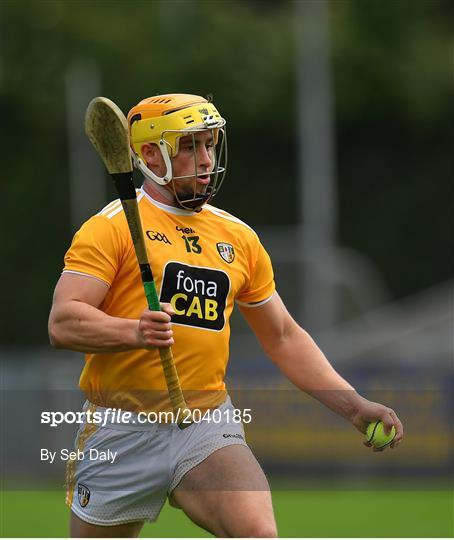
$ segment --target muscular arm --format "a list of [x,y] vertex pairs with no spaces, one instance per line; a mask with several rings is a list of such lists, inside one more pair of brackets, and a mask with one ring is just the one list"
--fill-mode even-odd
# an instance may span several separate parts
[[401,423],[393,411],[383,405],[371,402],[359,395],[349,383],[338,374],[310,336],[291,317],[279,296],[276,292],[267,303],[257,307],[240,307],[241,312],[256,335],[265,352],[287,378],[299,388],[311,395],[328,407],[353,423],[358,430],[365,432],[368,422],[379,419],[383,420],[386,426],[395,425],[397,432],[395,443],[401,440],[403,431]]
[[98,352],[102,353],[119,352],[134,349],[169,345],[173,343],[172,332],[170,328],[170,316],[163,312],[154,312],[147,310],[143,313],[140,320],[119,318],[108,315],[99,309],[108,291],[108,286],[100,280],[86,276],[69,273],[63,273],[56,286],[48,325],[50,341],[54,347],[92,353]]

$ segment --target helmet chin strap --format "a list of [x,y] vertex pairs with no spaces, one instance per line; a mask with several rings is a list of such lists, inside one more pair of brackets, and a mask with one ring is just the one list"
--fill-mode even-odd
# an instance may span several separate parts
[[211,194],[208,193],[203,195],[189,199],[182,199],[175,193],[175,199],[178,205],[182,208],[188,210],[192,210],[198,212],[201,210],[203,205],[211,198]]
[[145,182],[152,186],[152,190],[159,193],[170,205],[174,204],[180,208],[185,210],[198,212],[200,211],[205,202],[211,198],[211,192],[195,197],[191,197],[187,199],[180,197],[176,191],[174,185],[171,183],[171,191],[164,186],[160,185],[146,177],[145,178]]
[[146,178],[152,180],[161,186],[167,185],[172,179],[172,167],[170,157],[165,143],[162,139],[160,142],[160,150],[164,160],[166,167],[166,171],[165,175],[161,177],[157,175],[143,162],[142,158],[135,153],[133,149],[131,149],[131,154],[134,165],[137,169],[139,169]]
[[195,186],[192,195],[186,194],[183,196],[179,195],[176,189],[174,184],[172,182],[171,186],[174,197],[175,202],[180,208],[188,210],[193,211],[199,212],[202,208],[203,205],[211,199],[213,194],[213,190],[211,186],[208,187],[206,193],[202,193],[197,195],[195,191]]

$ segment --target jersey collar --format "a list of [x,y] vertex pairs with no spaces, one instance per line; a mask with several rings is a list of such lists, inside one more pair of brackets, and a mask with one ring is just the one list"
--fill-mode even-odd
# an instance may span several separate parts
[[192,216],[197,214],[197,212],[171,206],[165,204],[157,201],[147,193],[144,189],[143,184],[140,189],[140,191],[143,195],[150,203],[159,208],[169,213],[177,215]]

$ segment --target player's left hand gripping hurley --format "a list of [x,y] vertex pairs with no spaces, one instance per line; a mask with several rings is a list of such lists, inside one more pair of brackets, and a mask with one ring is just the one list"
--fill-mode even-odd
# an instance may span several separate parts
[[[135,187],[133,181],[133,170],[130,149],[127,121],[123,113],[115,103],[104,97],[96,97],[89,104],[86,112],[85,123],[85,132],[105,164],[108,172],[113,179],[124,210],[139,265],[149,309],[155,311],[161,310],[150,264],[149,264],[138,207]],[[173,357],[171,347],[166,347],[159,350],[169,395],[175,417],[180,419],[179,426],[182,430],[190,424],[181,422],[184,417],[183,412],[187,407],[181,388]]]

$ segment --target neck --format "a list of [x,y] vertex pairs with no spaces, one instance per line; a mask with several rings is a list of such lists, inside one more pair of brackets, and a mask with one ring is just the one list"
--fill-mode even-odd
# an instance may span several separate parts
[[155,200],[164,204],[174,207],[179,207],[176,203],[175,198],[172,192],[165,186],[158,185],[158,184],[145,178],[144,177],[143,187],[144,191],[149,195]]

